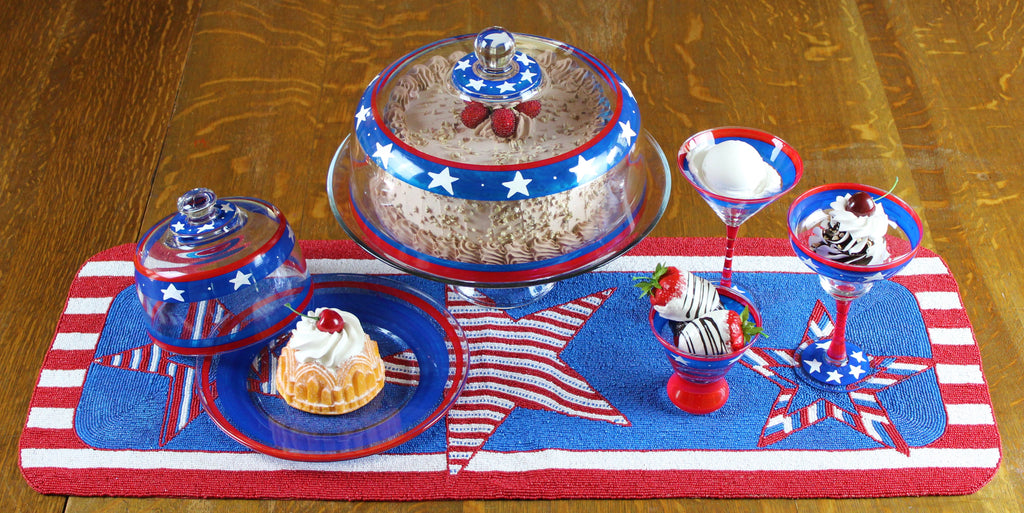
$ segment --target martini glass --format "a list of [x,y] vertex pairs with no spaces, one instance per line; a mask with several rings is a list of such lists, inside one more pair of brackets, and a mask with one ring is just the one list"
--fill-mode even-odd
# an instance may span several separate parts
[[[706,130],[693,135],[685,141],[678,152],[677,163],[682,174],[726,225],[726,247],[722,275],[719,285],[744,294],[743,290],[733,284],[733,262],[734,250],[739,228],[746,220],[793,188],[804,173],[802,160],[796,150],[779,138],[769,133],[755,129],[738,127],[723,127]],[[732,197],[718,193],[706,187],[693,168],[691,162],[693,157],[714,145],[729,140],[738,140],[753,146],[765,162],[778,172],[781,179],[781,190],[767,196],[752,199]]]
[[[922,236],[922,223],[916,212],[904,201],[878,188],[857,184],[841,183],[816,187],[799,196],[789,210],[788,223],[790,242],[798,258],[816,273],[824,290],[835,299],[837,312],[830,340],[798,349],[801,374],[812,385],[831,391],[855,391],[870,376],[860,344],[847,338],[847,323],[851,302],[869,292],[875,282],[887,279],[905,267],[918,252]],[[876,207],[882,206],[889,220],[889,228],[885,240],[890,257],[880,264],[870,265],[855,265],[840,263],[821,256],[808,246],[808,239],[813,228],[825,218],[823,213],[837,197],[856,193],[863,190],[874,198]]]

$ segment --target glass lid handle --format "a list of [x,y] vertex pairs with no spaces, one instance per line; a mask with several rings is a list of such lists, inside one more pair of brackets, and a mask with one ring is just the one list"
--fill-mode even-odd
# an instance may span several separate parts
[[170,221],[169,228],[173,237],[169,244],[184,248],[211,241],[239,229],[244,223],[247,217],[232,202],[221,200],[208,188],[195,188],[183,194],[177,201],[178,212]]
[[517,49],[517,45],[513,34],[501,27],[492,26],[478,33],[474,41],[474,52],[461,57],[453,68],[451,74],[453,84],[464,100],[479,101],[490,103],[506,103],[523,101],[539,92],[543,78],[543,73],[537,61]]
[[516,44],[512,33],[501,27],[494,26],[483,30],[477,36],[474,43],[474,51],[481,67],[482,74],[490,77],[509,76],[516,72],[514,59],[516,52]]
[[216,207],[217,199],[216,195],[210,189],[204,188],[197,188],[189,191],[178,198],[177,203],[177,208],[180,214],[191,224],[205,224],[210,221],[217,215],[217,211]]

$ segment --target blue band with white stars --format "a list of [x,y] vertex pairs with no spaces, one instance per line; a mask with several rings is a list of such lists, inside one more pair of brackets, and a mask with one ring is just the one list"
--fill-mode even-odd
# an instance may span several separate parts
[[[277,231],[268,242],[267,251],[255,253],[227,267],[220,274],[204,275],[199,279],[187,280],[172,280],[160,279],[135,270],[135,277],[138,290],[145,296],[162,301],[189,303],[222,297],[258,283],[279,268],[289,258],[296,244],[294,233],[276,209],[258,200],[244,199],[248,215],[265,215],[279,221]],[[217,240],[216,252],[192,251],[181,250],[183,256],[199,264],[206,260],[223,259],[227,253],[244,251],[243,243],[234,233]],[[166,222],[159,223],[156,229],[169,230],[179,233],[198,232],[196,226],[175,228],[174,216]],[[212,222],[216,226],[223,226],[232,222],[233,213],[221,216]],[[145,237],[152,245],[162,238],[158,234]]]
[[[633,147],[640,128],[639,108],[630,90],[618,76],[600,61],[583,51],[560,44],[562,50],[573,52],[580,60],[589,64],[597,76],[609,85],[611,102],[604,99],[604,129],[586,145],[554,158],[513,166],[478,166],[432,157],[399,140],[380,120],[378,96],[389,79],[419,54],[438,45],[431,45],[409,54],[392,65],[370,83],[362,96],[355,118],[356,139],[366,155],[366,159],[400,180],[422,190],[469,200],[500,201],[541,197],[568,191],[602,176],[621,162]],[[452,42],[448,39],[437,44]],[[455,40],[474,36],[463,36]]]
[[516,72],[501,80],[490,80],[478,72],[478,56],[474,53],[469,53],[458,61],[452,71],[452,81],[461,94],[471,99],[489,101],[513,101],[527,99],[540,88],[543,79],[540,66],[536,60],[521,52],[516,52],[513,64],[516,68]]

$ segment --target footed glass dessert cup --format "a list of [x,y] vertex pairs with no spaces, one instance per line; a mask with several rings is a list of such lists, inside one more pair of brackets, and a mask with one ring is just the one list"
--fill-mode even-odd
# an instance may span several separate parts
[[[680,409],[689,413],[699,415],[711,413],[723,407],[729,398],[729,387],[726,376],[733,366],[757,340],[760,335],[756,335],[741,349],[725,355],[709,356],[689,354],[679,349],[674,342],[672,322],[662,317],[652,308],[649,314],[649,325],[655,337],[662,346],[673,370],[673,374],[667,382],[666,391],[671,402]],[[748,311],[749,319],[758,327],[762,326],[761,316],[748,298],[737,293],[733,290],[719,285],[717,288],[724,308],[741,313],[745,307]]]
[[667,206],[670,183],[669,163],[655,139],[641,127],[638,103],[625,83],[599,59],[564,43],[490,27],[480,33],[447,38],[412,52],[385,69],[368,85],[355,111],[353,133],[341,143],[329,168],[327,190],[332,211],[348,235],[368,252],[399,270],[452,285],[471,302],[494,308],[511,308],[531,303],[546,295],[557,281],[594,269],[633,247],[652,230]]
[[[847,323],[852,301],[868,293],[876,282],[890,278],[909,264],[918,251],[922,237],[922,223],[916,212],[903,200],[878,188],[858,184],[840,183],[820,186],[809,190],[796,199],[788,212],[788,226],[790,242],[798,258],[818,275],[821,286],[836,302],[836,316],[830,338],[803,348],[797,354],[800,363],[801,375],[812,385],[830,391],[855,391],[871,375],[870,366],[861,347],[870,345],[870,340],[851,341],[847,335]],[[865,265],[842,263],[824,256],[811,247],[809,240],[836,198],[863,192],[871,196],[875,205],[881,205],[888,218],[888,230],[884,239],[889,255],[880,263]]]
[[[746,293],[733,283],[733,261],[735,245],[739,228],[746,220],[789,191],[799,182],[803,172],[802,159],[794,148],[781,139],[771,134],[757,129],[738,127],[721,127],[703,131],[691,136],[680,147],[677,157],[677,164],[680,172],[724,223],[726,227],[725,259],[719,285],[744,294]],[[727,194],[712,188],[701,175],[694,164],[695,157],[726,141],[740,141],[753,147],[764,162],[778,173],[779,187],[777,191],[767,191],[754,197],[741,197],[735,194]]]

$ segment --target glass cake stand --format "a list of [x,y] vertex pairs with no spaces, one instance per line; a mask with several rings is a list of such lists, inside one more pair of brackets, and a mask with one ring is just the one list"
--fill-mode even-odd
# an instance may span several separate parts
[[660,219],[667,205],[671,181],[669,164],[657,141],[646,131],[641,130],[636,139],[636,146],[629,156],[628,180],[635,195],[625,191],[619,198],[627,215],[610,232],[574,251],[552,258],[518,264],[499,265],[468,263],[443,259],[424,254],[390,236],[390,230],[371,213],[361,209],[354,197],[363,192],[353,183],[355,175],[366,170],[358,158],[354,164],[350,152],[356,151],[351,135],[338,148],[330,165],[327,181],[329,202],[336,219],[350,237],[370,254],[402,271],[428,279],[452,285],[471,302],[493,308],[508,309],[532,303],[547,294],[557,282],[599,267],[632,248],[650,232]]

